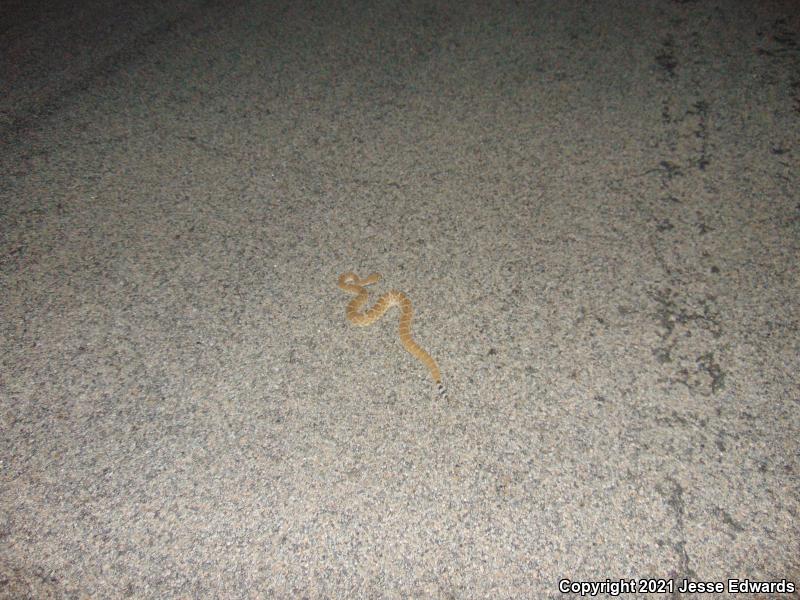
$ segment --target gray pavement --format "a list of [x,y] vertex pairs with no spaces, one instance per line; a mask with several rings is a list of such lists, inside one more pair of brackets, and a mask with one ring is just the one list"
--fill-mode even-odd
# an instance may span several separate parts
[[[725,582],[719,597],[797,598],[800,575],[800,23],[795,2],[254,2],[133,2],[118,10],[100,2],[30,4],[13,0],[0,8],[0,598],[575,598],[577,589],[558,582],[607,582],[602,597],[621,579],[656,588],[619,597],[690,598],[712,596],[679,589],[683,582]],[[425,369],[399,345],[396,313],[363,330],[345,321],[346,294],[335,285],[340,272],[383,273],[375,292],[403,289],[415,303],[414,338],[439,360],[450,399],[439,401]],[[735,595],[728,579],[762,582],[761,592]]]

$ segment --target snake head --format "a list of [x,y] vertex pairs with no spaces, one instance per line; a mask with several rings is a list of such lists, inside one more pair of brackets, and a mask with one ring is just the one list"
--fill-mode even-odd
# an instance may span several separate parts
[[360,279],[355,273],[351,272],[348,272],[341,274],[338,281],[339,285],[347,285],[351,284],[360,285]]
[[378,273],[373,273],[363,279],[353,272],[347,272],[340,275],[339,280],[339,285],[353,285],[361,287],[373,284],[379,281],[383,277]]

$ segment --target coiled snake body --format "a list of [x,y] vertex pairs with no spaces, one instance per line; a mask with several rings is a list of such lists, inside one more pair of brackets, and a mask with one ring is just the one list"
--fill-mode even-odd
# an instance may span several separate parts
[[446,398],[447,394],[441,379],[441,373],[435,360],[412,339],[410,330],[413,313],[411,301],[403,292],[393,290],[383,294],[371,308],[365,312],[361,312],[362,307],[368,299],[368,293],[364,286],[374,284],[382,278],[380,274],[374,273],[363,279],[359,278],[355,273],[347,272],[339,277],[338,284],[340,288],[357,296],[349,302],[346,311],[347,319],[357,326],[369,326],[378,320],[393,306],[398,306],[401,312],[399,326],[399,336],[402,344],[408,352],[427,367],[436,385],[437,391],[440,397]]

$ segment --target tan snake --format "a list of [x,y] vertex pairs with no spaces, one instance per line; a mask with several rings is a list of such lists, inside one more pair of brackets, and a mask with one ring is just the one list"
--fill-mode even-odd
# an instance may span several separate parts
[[410,330],[413,313],[411,301],[403,292],[393,290],[383,294],[371,308],[365,312],[361,312],[362,307],[368,299],[368,292],[364,287],[378,282],[381,278],[380,273],[374,273],[363,279],[359,278],[355,273],[347,272],[339,277],[338,284],[340,288],[357,296],[349,302],[346,311],[347,319],[357,326],[369,326],[378,320],[393,306],[398,306],[401,312],[399,326],[399,336],[403,345],[408,352],[427,367],[435,383],[439,397],[447,398],[446,390],[441,380],[441,373],[435,360],[412,339]]

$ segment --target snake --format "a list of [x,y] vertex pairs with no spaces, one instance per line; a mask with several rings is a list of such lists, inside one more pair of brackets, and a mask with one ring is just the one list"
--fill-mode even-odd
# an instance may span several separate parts
[[397,306],[400,310],[399,333],[400,340],[406,350],[415,358],[427,367],[434,381],[438,395],[443,399],[447,397],[447,391],[442,382],[440,370],[437,363],[432,356],[416,343],[411,336],[411,324],[413,313],[411,300],[401,291],[393,290],[381,295],[372,307],[366,311],[362,311],[362,307],[367,301],[369,296],[366,286],[376,283],[383,277],[380,273],[374,273],[363,279],[351,271],[340,275],[338,282],[338,287],[356,296],[348,304],[346,310],[346,318],[356,326],[366,327],[376,322],[393,306]]

